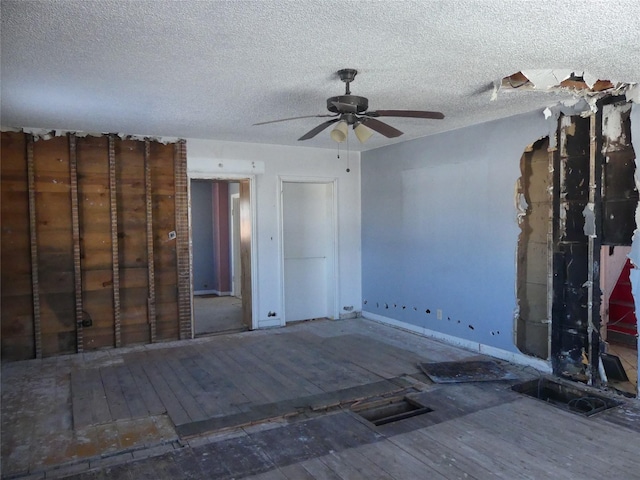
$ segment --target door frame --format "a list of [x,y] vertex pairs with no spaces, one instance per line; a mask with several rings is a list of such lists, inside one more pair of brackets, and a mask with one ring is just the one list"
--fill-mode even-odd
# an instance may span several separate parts
[[195,326],[193,284],[193,252],[192,229],[191,183],[193,179],[216,181],[249,181],[251,220],[251,263],[250,267],[251,275],[251,322],[250,331],[258,328],[257,314],[258,310],[258,292],[257,229],[256,198],[256,179],[255,175],[240,174],[223,174],[196,172],[187,172],[188,183],[187,181],[189,237],[189,260],[191,291],[191,338],[195,338]]
[[240,193],[235,193],[230,195],[231,203],[230,207],[231,211],[230,219],[231,223],[230,228],[230,241],[232,254],[231,255],[232,262],[231,266],[232,278],[232,284],[231,288],[233,296],[238,297],[238,273],[236,270],[236,263],[240,257],[240,248],[237,252],[235,247],[236,241],[239,241],[239,232],[235,232],[235,223],[236,219],[239,215],[239,211],[235,212],[235,201],[238,200],[238,210],[239,208],[239,203]]
[[339,319],[339,298],[340,286],[339,263],[338,196],[338,178],[334,177],[320,177],[300,176],[278,175],[278,213],[279,217],[278,221],[279,229],[278,233],[279,237],[280,273],[280,285],[281,297],[280,301],[282,314],[281,317],[281,326],[285,326],[287,321],[286,317],[285,302],[285,269],[284,246],[284,203],[283,195],[285,183],[301,183],[331,185],[332,216],[331,221],[332,231],[331,240],[333,245],[332,252],[333,259],[332,266],[334,273],[333,300],[333,304],[329,310],[332,318],[335,320]]

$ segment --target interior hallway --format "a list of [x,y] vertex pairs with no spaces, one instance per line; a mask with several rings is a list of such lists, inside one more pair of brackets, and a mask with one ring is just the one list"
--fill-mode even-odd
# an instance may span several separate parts
[[[588,418],[515,393],[509,388],[515,381],[433,384],[418,368],[417,363],[477,359],[477,354],[363,319],[339,321],[325,320],[299,323],[280,329],[255,331],[176,342],[2,364],[2,474],[7,478],[55,478],[100,479],[246,478],[277,479],[334,478],[436,478],[637,478],[640,464],[636,449],[640,441],[640,404],[618,396],[623,405]],[[355,414],[351,407],[365,401],[384,401],[396,396],[411,396],[432,408],[431,413],[377,427]],[[536,378],[535,370],[501,363],[522,380]]]

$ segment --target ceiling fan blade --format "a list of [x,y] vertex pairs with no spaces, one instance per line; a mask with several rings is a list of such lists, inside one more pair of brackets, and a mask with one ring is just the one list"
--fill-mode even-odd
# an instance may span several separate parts
[[256,123],[252,125],[254,126],[263,125],[267,124],[280,122],[299,119],[310,118],[334,117],[335,117],[339,115],[340,114],[322,114],[320,115],[313,115],[294,117],[268,121]]
[[299,141],[306,140],[312,138],[332,124],[339,121],[339,118],[335,118],[333,119],[332,119],[322,123],[314,128],[298,139]]
[[378,111],[367,112],[366,115],[375,117],[382,116],[401,117],[414,118],[437,119],[443,119],[445,115],[440,112],[425,111],[407,110],[376,110]]
[[364,117],[360,120],[364,125],[381,134],[388,138],[394,138],[399,136],[404,133],[385,123],[370,117]]

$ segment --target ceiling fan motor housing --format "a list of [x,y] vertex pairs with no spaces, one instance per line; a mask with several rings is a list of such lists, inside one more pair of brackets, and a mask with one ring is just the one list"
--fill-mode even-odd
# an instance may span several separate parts
[[360,114],[365,112],[368,107],[368,99],[364,97],[353,95],[343,95],[341,96],[337,96],[327,99],[327,108],[330,112],[337,113],[355,113]]

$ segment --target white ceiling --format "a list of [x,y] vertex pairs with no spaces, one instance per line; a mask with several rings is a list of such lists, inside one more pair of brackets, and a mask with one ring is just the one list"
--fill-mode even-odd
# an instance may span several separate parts
[[370,109],[414,109],[443,111],[446,120],[385,118],[388,123],[406,133],[397,139],[387,139],[376,133],[362,148],[353,135],[349,136],[352,151],[373,148],[557,104],[565,94],[524,91],[502,92],[492,101],[492,82],[523,69],[575,69],[605,80],[640,82],[640,1],[551,0],[361,1],[344,0],[156,1],[25,1],[1,0],[1,124],[6,127],[38,127],[94,132],[109,132],[335,148],[327,130],[305,143],[296,140],[324,119],[305,119],[252,127],[253,123],[279,118],[326,113],[326,97],[344,94],[344,85],[334,73],[341,68],[355,68],[360,72],[351,86],[352,93],[369,98]]

